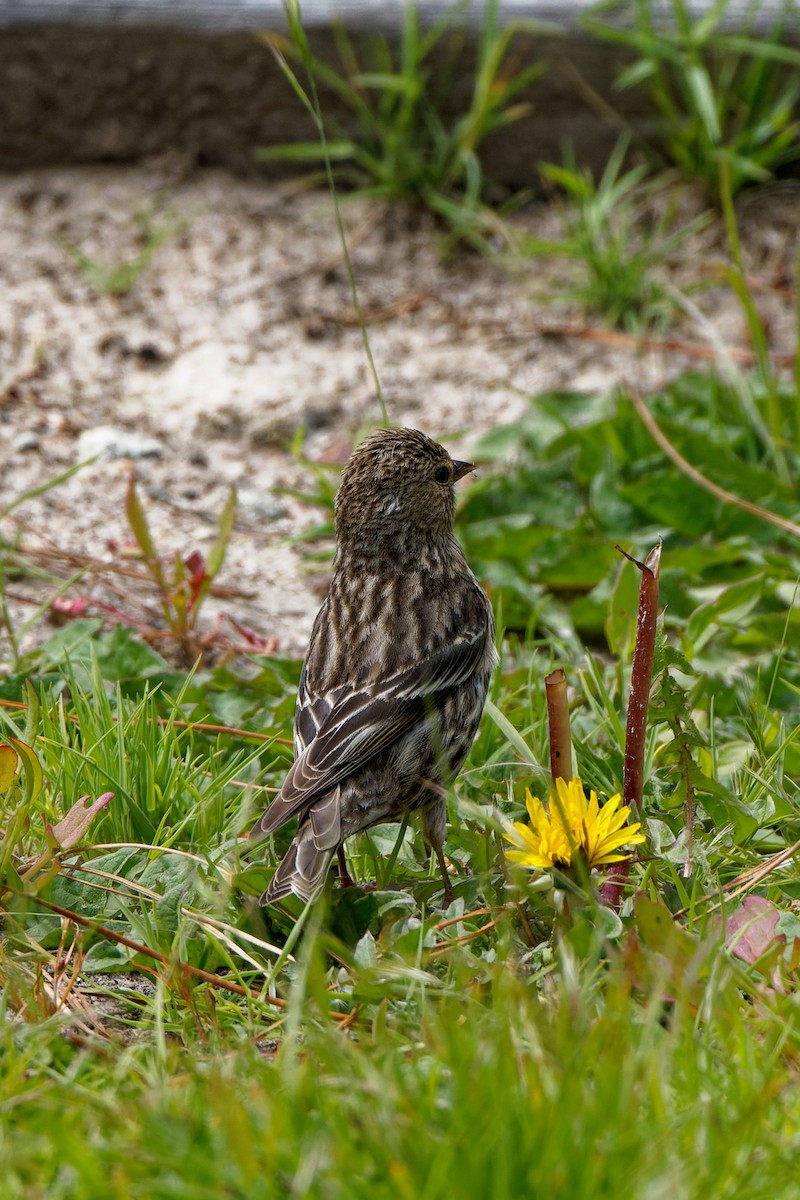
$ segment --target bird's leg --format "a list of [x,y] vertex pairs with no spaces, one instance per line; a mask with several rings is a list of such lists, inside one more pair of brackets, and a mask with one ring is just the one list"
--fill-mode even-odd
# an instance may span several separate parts
[[443,845],[446,833],[446,790],[436,783],[427,779],[420,779],[419,782],[425,785],[428,790],[433,793],[432,801],[420,810],[420,823],[426,846],[434,852],[441,872],[444,888],[444,904],[447,908],[455,898],[443,851]]
[[343,889],[357,886],[355,882],[348,872],[343,848],[341,844],[337,850],[338,863],[339,869],[339,879],[340,885]]
[[451,904],[455,898],[445,860],[441,844],[434,844],[433,847],[442,876],[444,885],[444,894],[443,901],[445,909]]

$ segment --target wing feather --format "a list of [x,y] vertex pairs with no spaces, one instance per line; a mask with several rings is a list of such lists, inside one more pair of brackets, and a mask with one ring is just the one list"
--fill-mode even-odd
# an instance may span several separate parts
[[[307,696],[304,671],[299,696],[301,709],[296,724],[299,753],[279,793],[252,832],[255,837],[272,833],[295,815],[304,814],[316,800],[403,738],[436,704],[436,696],[468,680],[479,668],[487,653],[491,631],[487,624],[460,636],[430,658],[373,685],[357,689],[341,688],[315,700]],[[312,721],[317,733],[307,743],[304,739],[311,731]],[[316,712],[320,713],[320,724],[316,725]],[[306,714],[306,710],[312,710],[311,721]]]

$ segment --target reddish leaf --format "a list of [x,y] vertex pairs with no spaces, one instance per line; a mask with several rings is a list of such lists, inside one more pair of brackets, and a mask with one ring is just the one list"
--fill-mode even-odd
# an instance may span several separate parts
[[48,832],[61,850],[68,850],[82,839],[97,813],[101,811],[110,801],[114,797],[114,792],[106,792],[87,806],[86,802],[91,798],[87,795],[75,802],[65,817],[54,826],[48,826]]
[[206,565],[204,557],[200,551],[194,550],[187,555],[183,561],[191,576],[192,582],[196,582],[206,577]]
[[747,897],[740,908],[729,917],[726,922],[727,944],[733,954],[749,964],[753,964],[777,943],[785,945],[786,941],[785,935],[781,934],[776,935],[776,928],[782,912],[764,897],[753,895]]
[[228,621],[246,641],[250,647],[259,652],[266,653],[274,653],[278,647],[278,643],[277,638],[273,635],[266,638],[239,622],[229,614],[225,614]]

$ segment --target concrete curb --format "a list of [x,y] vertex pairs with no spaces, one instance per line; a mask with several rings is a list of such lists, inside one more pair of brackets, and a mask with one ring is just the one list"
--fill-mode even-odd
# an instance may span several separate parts
[[[164,25],[180,28],[221,32],[245,31],[285,27],[283,0],[0,0],[0,26],[31,24]],[[301,7],[306,28],[329,25],[336,19],[351,27],[398,29],[408,0],[302,0]],[[500,0],[500,13],[503,20],[532,19],[558,23],[568,29],[595,5],[595,0]],[[730,0],[725,20],[732,26],[755,22],[756,26],[766,27],[778,17],[783,7],[782,0],[762,0],[754,14],[752,0]],[[424,21],[434,21],[453,9],[453,0],[419,0],[418,8]],[[478,24],[486,8],[485,0],[471,0],[464,4],[463,21]],[[709,10],[714,0],[688,0],[689,10],[699,14]],[[671,0],[652,0],[653,6],[668,17]]]
[[[201,165],[220,165],[239,171],[254,171],[254,148],[316,138],[312,124],[287,84],[269,49],[253,35],[259,28],[285,29],[283,3],[273,0],[0,0],[0,79],[0,170],[17,170],[49,165],[127,162],[174,151]],[[571,142],[579,159],[595,167],[602,165],[619,135],[620,120],[647,134],[651,116],[634,93],[614,93],[613,80],[626,59],[623,51],[589,37],[576,23],[588,0],[506,0],[500,6],[503,19],[558,20],[562,36],[529,32],[518,37],[519,56],[545,61],[548,71],[530,88],[531,113],[482,145],[486,173],[511,189],[535,183],[539,161],[560,161],[563,144]],[[343,20],[358,47],[379,29],[391,37],[399,28],[405,0],[307,0],[301,6],[313,50],[324,62],[338,63],[329,27],[334,14]],[[485,5],[475,0],[465,8],[464,45],[449,99],[455,114],[467,103],[476,46],[475,28]],[[330,127],[348,124],[350,114],[331,92],[322,93],[324,111]],[[427,20],[452,10],[451,0],[421,0],[420,11]],[[774,16],[780,0],[761,4],[761,17]],[[731,17],[749,8],[744,0],[733,0]]]

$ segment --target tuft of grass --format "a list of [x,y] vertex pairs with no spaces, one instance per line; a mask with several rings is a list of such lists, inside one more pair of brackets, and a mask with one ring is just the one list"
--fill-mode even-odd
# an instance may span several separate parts
[[[661,119],[660,137],[670,162],[687,178],[701,184],[710,203],[721,207],[720,172],[723,165],[728,169],[733,195],[745,185],[770,180],[777,168],[800,159],[800,123],[798,116],[800,51],[786,44],[784,36],[797,12],[793,1],[784,7],[783,16],[769,34],[733,33],[724,28],[732,7],[731,0],[718,0],[699,13],[685,0],[669,0],[668,15],[650,0],[603,0],[584,19],[585,26],[600,39],[629,48],[636,60],[617,78],[618,89],[644,88]],[[614,21],[599,20],[597,14],[611,15]]]
[[313,79],[329,88],[352,112],[355,130],[351,135],[338,128],[322,143],[298,143],[259,149],[255,156],[261,161],[318,161],[326,157],[335,165],[334,178],[365,195],[417,204],[433,212],[460,238],[484,250],[501,225],[486,203],[492,184],[485,178],[478,151],[487,137],[524,116],[531,106],[518,98],[543,71],[543,64],[527,61],[528,50],[517,51],[515,43],[520,34],[539,32],[544,26],[530,21],[501,22],[498,3],[493,0],[486,6],[478,42],[471,94],[463,111],[451,117],[449,94],[465,51],[464,4],[456,4],[428,28],[424,28],[416,2],[405,6],[400,44],[396,54],[386,37],[370,41],[365,64],[359,60],[359,51],[341,26],[335,32],[341,67],[338,71],[311,55],[306,42],[294,32],[294,42],[276,34],[264,35],[308,108],[309,100],[286,60],[300,59]]
[[676,310],[676,297],[667,283],[665,267],[683,244],[709,221],[709,214],[702,214],[689,221],[679,221],[680,194],[665,177],[647,180],[643,164],[622,171],[628,148],[628,138],[620,139],[598,182],[587,168],[578,168],[571,151],[566,152],[564,165],[542,164],[541,174],[548,182],[563,190],[568,200],[564,211],[567,236],[561,241],[546,241],[531,236],[519,240],[523,255],[552,255],[565,257],[581,265],[586,280],[568,293],[611,325],[635,332],[666,327]]

